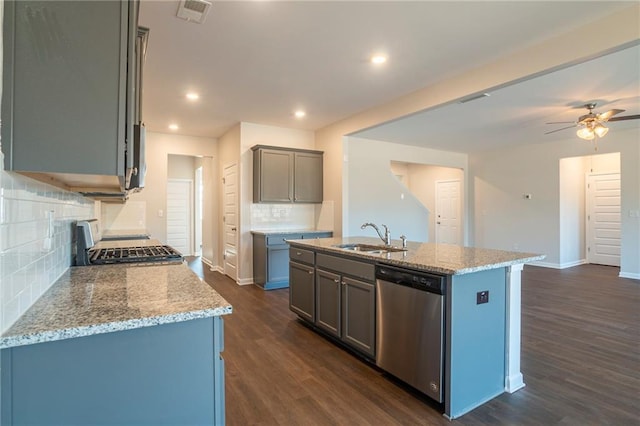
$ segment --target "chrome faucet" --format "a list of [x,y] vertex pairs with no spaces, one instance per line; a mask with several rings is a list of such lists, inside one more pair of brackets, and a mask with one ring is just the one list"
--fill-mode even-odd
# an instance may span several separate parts
[[370,226],[374,228],[386,246],[390,246],[391,244],[391,240],[389,228],[384,224],[380,225],[385,229],[384,236],[378,227],[375,224],[367,222],[362,225],[360,229],[364,229],[368,226]]

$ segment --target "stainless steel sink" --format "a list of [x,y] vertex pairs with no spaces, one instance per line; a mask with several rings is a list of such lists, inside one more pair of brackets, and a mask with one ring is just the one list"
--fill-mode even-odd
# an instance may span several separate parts
[[347,251],[357,251],[365,253],[373,254],[377,254],[391,252],[397,252],[406,251],[403,249],[389,246],[381,245],[375,245],[359,243],[354,243],[350,244],[341,244],[333,246]]

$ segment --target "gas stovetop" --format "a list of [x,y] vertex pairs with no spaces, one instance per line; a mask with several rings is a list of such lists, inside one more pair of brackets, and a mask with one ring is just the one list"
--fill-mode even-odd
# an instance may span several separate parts
[[106,264],[129,263],[152,262],[167,262],[182,261],[182,256],[178,251],[167,245],[159,245],[155,246],[128,247],[124,248],[111,248],[89,249],[89,260],[91,264]]
[[95,219],[76,222],[76,266],[115,264],[152,263],[173,263],[182,262],[183,258],[180,252],[167,245],[161,245],[157,240],[141,240],[101,242],[100,237],[99,222]]

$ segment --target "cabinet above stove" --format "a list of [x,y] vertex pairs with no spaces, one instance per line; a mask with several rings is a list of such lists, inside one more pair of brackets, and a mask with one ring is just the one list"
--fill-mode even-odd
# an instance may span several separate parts
[[5,47],[3,55],[2,132],[2,149],[5,155],[5,170],[20,172],[37,179],[74,191],[124,201],[128,190],[132,189],[132,177],[136,175],[135,154],[136,126],[140,126],[140,69],[145,48],[146,33],[140,33],[137,24],[138,0],[120,0],[101,2],[33,1],[5,3],[3,32]]

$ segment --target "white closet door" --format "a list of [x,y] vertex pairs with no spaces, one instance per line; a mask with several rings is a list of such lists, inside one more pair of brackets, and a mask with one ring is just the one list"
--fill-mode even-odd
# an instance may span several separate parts
[[167,204],[166,215],[167,237],[167,244],[176,249],[186,256],[193,254],[192,245],[192,181],[180,179],[169,179],[167,183]]

